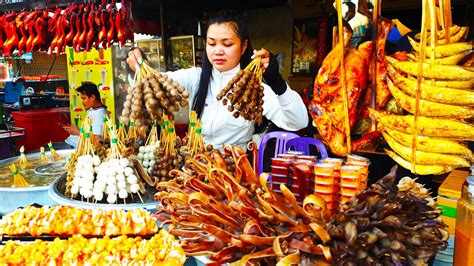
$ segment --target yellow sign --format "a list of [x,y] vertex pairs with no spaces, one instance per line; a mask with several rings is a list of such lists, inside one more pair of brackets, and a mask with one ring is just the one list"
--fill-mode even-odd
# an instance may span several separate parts
[[71,122],[78,126],[81,124],[83,119],[86,115],[86,111],[82,103],[80,96],[76,91],[76,88],[80,86],[83,82],[92,82],[98,86],[101,97],[102,104],[106,105],[109,116],[112,121],[115,121],[115,110],[113,78],[112,55],[112,49],[94,49],[89,52],[82,52],[76,53],[71,47],[67,47],[66,52],[67,54],[69,90],[70,98]]

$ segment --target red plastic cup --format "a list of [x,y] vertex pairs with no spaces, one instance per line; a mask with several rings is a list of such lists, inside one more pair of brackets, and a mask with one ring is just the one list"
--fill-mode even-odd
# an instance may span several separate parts
[[340,196],[336,193],[325,193],[319,192],[321,193],[314,193],[319,196],[320,196],[327,202],[337,201],[339,197]]
[[277,175],[283,175],[288,176],[290,171],[289,172],[289,167],[285,166],[276,166],[272,165],[271,167],[271,171],[272,175],[276,174]]
[[274,166],[284,167],[289,168],[291,166],[292,162],[292,160],[285,158],[272,158],[271,161],[271,165]]
[[358,186],[359,188],[359,184],[355,185],[357,186],[341,185],[340,189],[341,191],[341,195],[354,195],[359,191]]
[[299,160],[308,161],[314,164],[317,162],[317,156],[309,155],[301,155],[296,158]]
[[277,158],[290,160],[291,161],[295,161],[297,159],[297,155],[291,154],[279,154],[278,153]]
[[335,194],[339,193],[339,185],[326,185],[315,183],[314,192],[315,193],[337,193]]
[[272,177],[272,183],[278,182],[279,183],[283,183],[287,184],[289,181],[289,177],[286,175],[272,174],[271,179]]

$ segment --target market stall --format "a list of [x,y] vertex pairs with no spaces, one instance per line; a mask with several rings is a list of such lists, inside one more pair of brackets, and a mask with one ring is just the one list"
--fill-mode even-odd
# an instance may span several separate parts
[[[192,257],[203,258],[210,266],[237,263],[241,265],[417,265],[442,264],[453,258],[455,265],[471,265],[473,186],[472,151],[468,145],[473,139],[473,46],[466,39],[468,28],[452,24],[449,0],[423,1],[421,33],[409,40],[414,51],[389,54],[385,49],[394,22],[381,16],[381,1],[374,0],[370,11],[366,1],[359,1],[358,13],[365,15],[374,25],[372,40],[358,44],[353,38],[354,30],[343,21],[351,19],[351,14],[343,16],[342,0],[335,1],[337,24],[334,30],[333,48],[322,61],[307,108],[318,131],[318,141],[311,141],[295,134],[273,134],[277,140],[275,155],[270,160],[256,154],[265,147],[252,141],[245,146],[228,143],[218,147],[205,142],[203,118],[190,108],[191,90],[145,60],[137,64],[132,81],[115,94],[113,89],[116,79],[127,80],[123,52],[133,39],[130,1],[122,1],[122,6],[104,0],[99,3],[91,2],[69,5],[52,10],[37,10],[1,14],[0,49],[5,56],[40,50],[55,56],[66,52],[71,94],[85,81],[96,81],[102,103],[112,106],[99,123],[85,113],[85,104],[79,103],[75,93],[70,98],[70,116],[78,131],[76,149],[56,151],[51,141],[59,131],[57,117],[63,117],[56,109],[43,112],[47,118],[25,118],[26,112],[14,114],[16,122],[26,121],[26,146],[20,148],[20,155],[0,162],[0,264],[15,265],[42,263],[59,264],[182,265]],[[263,56],[256,56],[230,79],[214,97],[218,105],[227,109],[222,115],[260,125],[264,119],[264,77]],[[416,176],[450,174],[435,198]],[[395,166],[368,159],[366,151],[385,144],[382,152]],[[181,110],[189,111],[187,131],[180,137],[174,119]],[[413,178],[397,176],[401,167],[411,172]],[[384,174],[369,172],[375,163]],[[31,139],[29,131],[41,131],[42,135]],[[262,172],[264,162],[271,165],[268,172]],[[98,123],[101,129],[100,137],[93,129]],[[31,154],[26,152],[39,147],[39,152]],[[310,145],[315,145],[318,152],[313,154]],[[48,142],[49,153],[43,147]]]

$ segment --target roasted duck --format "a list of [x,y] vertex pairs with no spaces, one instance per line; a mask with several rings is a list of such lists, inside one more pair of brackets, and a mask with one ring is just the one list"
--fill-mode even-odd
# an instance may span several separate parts
[[367,42],[363,43],[357,48],[352,47],[348,48],[347,43],[351,36],[350,32],[346,30],[344,40],[346,40],[344,45],[338,44],[328,55],[325,59],[315,79],[313,93],[313,100],[309,103],[308,108],[321,137],[327,143],[334,154],[342,156],[352,152],[347,150],[347,145],[345,135],[345,130],[344,117],[345,113],[343,101],[343,94],[341,75],[340,53],[344,51],[345,55],[344,64],[346,76],[345,81],[347,88],[349,117],[351,130],[359,117],[361,108],[361,101],[368,84],[368,75],[369,61],[372,48],[372,42]]

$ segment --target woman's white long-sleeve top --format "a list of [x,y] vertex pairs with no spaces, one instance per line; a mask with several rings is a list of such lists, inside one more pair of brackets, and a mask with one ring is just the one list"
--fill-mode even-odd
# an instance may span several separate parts
[[[235,76],[240,69],[240,64],[233,69],[225,72],[221,72],[214,68],[210,80],[208,93],[205,101],[205,105],[201,119],[202,125],[202,133],[206,144],[211,144],[215,147],[219,148],[224,144],[231,144],[238,145],[246,149],[246,144],[251,140],[254,133],[254,121],[248,121],[241,117],[235,119],[232,113],[228,111],[226,106],[216,99],[217,94],[229,83],[231,78]],[[264,94],[263,115],[279,127],[291,131],[297,131],[307,126],[308,122],[308,117],[305,105],[298,93],[294,91],[287,85],[287,90],[281,95],[277,96],[268,85],[264,84]],[[184,69],[173,72],[167,72],[168,76],[179,83],[190,92],[190,107],[198,91],[201,68],[195,68]]]

